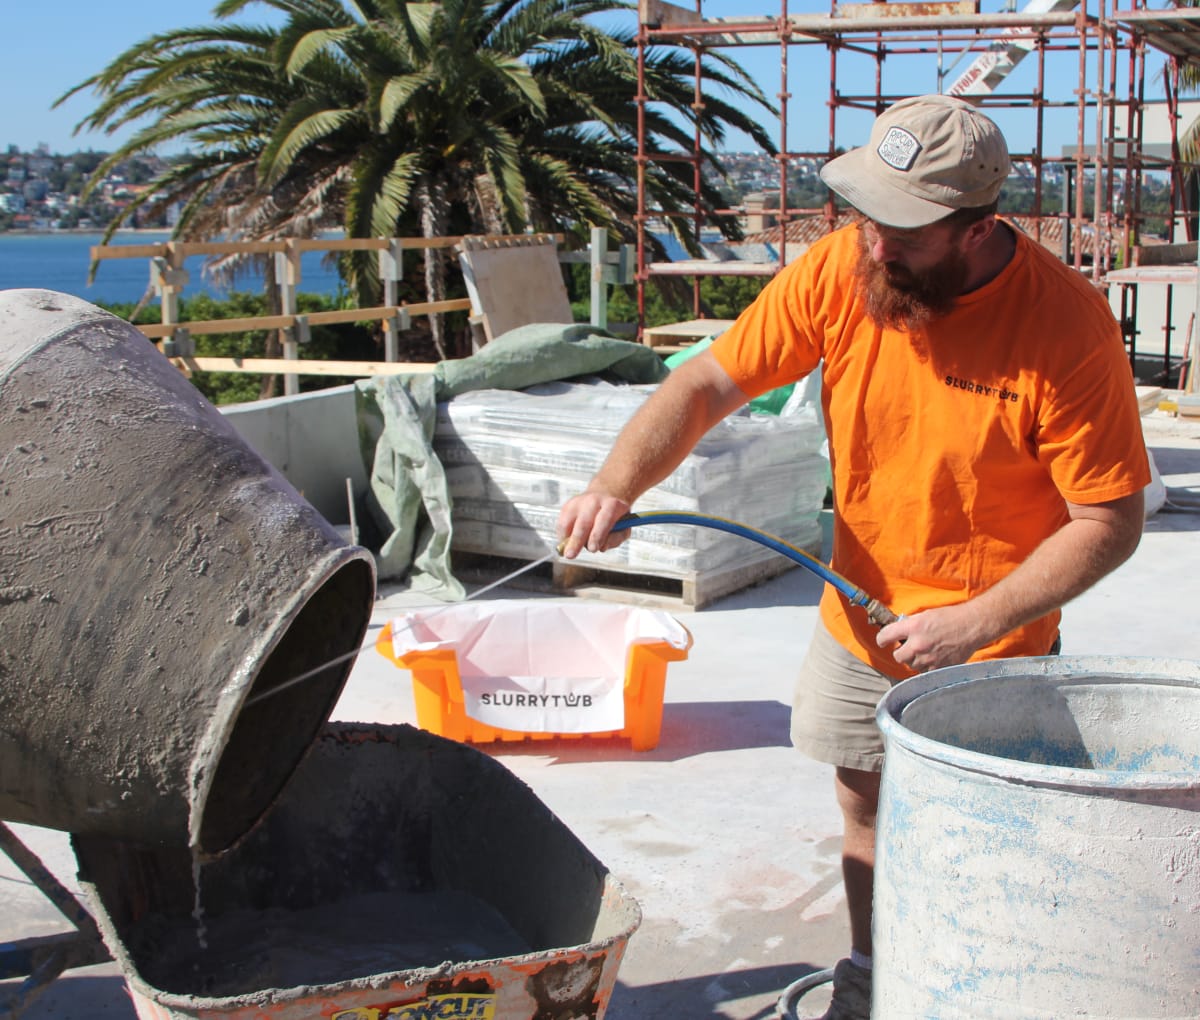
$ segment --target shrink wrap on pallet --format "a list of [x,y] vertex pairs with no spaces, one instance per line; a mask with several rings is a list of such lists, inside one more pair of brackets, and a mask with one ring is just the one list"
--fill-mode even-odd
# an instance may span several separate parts
[[[453,550],[525,560],[540,557],[555,547],[557,514],[565,500],[582,491],[603,462],[623,426],[654,389],[650,386],[614,386],[602,383],[554,383],[522,391],[478,390],[439,404],[433,446],[445,469],[453,505]],[[734,414],[714,427],[667,479],[644,494],[634,509],[692,511],[736,520],[811,551],[821,543],[819,516],[828,483],[828,462],[823,451],[825,435],[814,407],[783,415]],[[777,553],[740,537],[695,525],[646,525],[637,527],[622,546],[603,554],[582,553],[576,562],[598,568],[677,578],[778,557]]]

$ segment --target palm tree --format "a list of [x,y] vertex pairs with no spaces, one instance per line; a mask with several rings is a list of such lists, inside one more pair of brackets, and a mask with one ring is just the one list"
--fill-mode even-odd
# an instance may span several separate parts
[[[95,180],[128,157],[172,141],[188,150],[109,230],[117,229],[142,203],[183,203],[177,238],[198,240],[220,234],[252,240],[300,236],[340,222],[349,237],[554,229],[588,222],[631,238],[636,204],[636,55],[634,34],[598,28],[594,16],[628,9],[624,0],[446,0],[432,4],[398,0],[223,0],[213,9],[218,25],[170,31],[136,44],[70,92],[92,87],[102,99],[80,128],[113,131],[135,121],[146,123],[99,168]],[[703,82],[729,93],[729,101],[710,94],[695,108],[692,57],[676,48],[651,49],[645,60],[646,130],[651,151],[687,151],[698,128],[709,170],[721,173],[716,151],[732,127],[773,153],[771,135],[735,101],[770,112],[771,104],[741,69],[729,59],[705,58]],[[659,207],[678,208],[691,190],[691,167],[677,162],[650,163],[646,197]],[[344,263],[345,276],[365,304],[375,299],[375,262],[360,257]],[[228,22],[254,5],[272,8],[281,27],[252,27]],[[441,293],[443,274],[437,253],[427,250],[426,284],[433,299]],[[701,201],[716,208],[720,194],[705,183]]]

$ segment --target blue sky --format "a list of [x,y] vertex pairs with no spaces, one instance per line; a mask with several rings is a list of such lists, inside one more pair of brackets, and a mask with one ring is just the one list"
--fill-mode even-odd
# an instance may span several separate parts
[[[50,107],[59,96],[100,70],[128,46],[164,30],[211,23],[214,0],[64,0],[45,4],[14,0],[3,5],[3,40],[0,44],[0,95],[6,96],[0,117],[0,149],[12,143],[27,151],[44,141],[54,153],[86,149],[107,150],[113,148],[112,138],[103,134],[72,135],[75,125],[90,113],[96,104],[90,94],[82,94],[55,110]],[[252,16],[238,20],[253,22],[267,19]]]
[[[3,41],[0,45],[0,93],[6,97],[0,120],[0,149],[12,143],[27,151],[44,141],[53,152],[113,148],[114,139],[102,134],[72,135],[73,127],[95,107],[94,97],[84,93],[57,109],[50,109],[56,98],[103,67],[129,45],[163,30],[212,23],[213,0],[59,0],[57,4],[5,3]],[[821,46],[792,47],[789,58],[789,146],[793,151],[824,148],[828,130],[827,96],[829,85],[828,60]],[[915,57],[893,57],[885,67],[883,89],[892,95],[938,91],[938,66],[934,56]],[[779,47],[740,47],[730,53],[750,71],[773,102],[780,89]],[[845,53],[839,61],[839,88],[844,92],[867,92],[873,89],[874,62]],[[1048,80],[1053,96],[1070,100],[1076,82],[1077,56],[1051,53]],[[1033,148],[1032,114],[997,110],[992,114],[1009,136],[1013,150]],[[704,0],[704,14],[711,18],[748,12],[777,14],[779,0]],[[1047,114],[1047,154],[1075,140],[1074,111],[1052,111]],[[864,142],[871,117],[845,111],[839,115],[837,141],[848,146]],[[1013,92],[1031,92],[1035,82],[1033,58],[1020,65],[1009,80]],[[790,12],[829,13],[829,0],[790,0]],[[944,56],[947,84],[969,64],[969,58],[952,67],[955,53]],[[270,13],[266,7],[253,7],[238,20],[265,21]],[[1147,99],[1159,94],[1152,75],[1147,74]],[[984,0],[983,10],[1001,10],[1002,0]],[[750,148],[734,137],[730,149]],[[1094,116],[1086,126],[1091,140]]]

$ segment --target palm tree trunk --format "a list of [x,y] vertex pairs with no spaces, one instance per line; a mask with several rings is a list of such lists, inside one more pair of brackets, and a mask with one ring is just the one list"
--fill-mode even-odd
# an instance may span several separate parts
[[[446,188],[444,182],[428,176],[418,187],[418,196],[423,237],[430,238],[444,236],[447,218]],[[443,249],[426,248],[424,252],[424,264],[427,301],[440,301],[444,299],[446,288],[446,270]],[[445,360],[448,356],[444,343],[445,330],[443,317],[439,312],[429,316],[432,340],[440,358]]]

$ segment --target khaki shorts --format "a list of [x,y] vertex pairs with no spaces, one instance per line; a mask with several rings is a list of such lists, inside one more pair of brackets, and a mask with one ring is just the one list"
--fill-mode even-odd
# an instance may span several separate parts
[[881,771],[883,762],[884,750],[882,735],[875,722],[875,708],[893,684],[891,680],[850,653],[837,642],[819,618],[807,654],[801,667],[795,690],[791,720],[791,740],[797,749],[817,761],[864,771]]
[[[791,720],[791,740],[796,748],[815,760],[863,771],[882,771],[884,753],[883,738],[874,718],[878,703],[896,682],[854,656],[832,637],[822,620],[818,618],[808,653],[801,667],[795,690]],[[1048,654],[1057,656],[1061,649],[1061,638],[1057,637]]]

